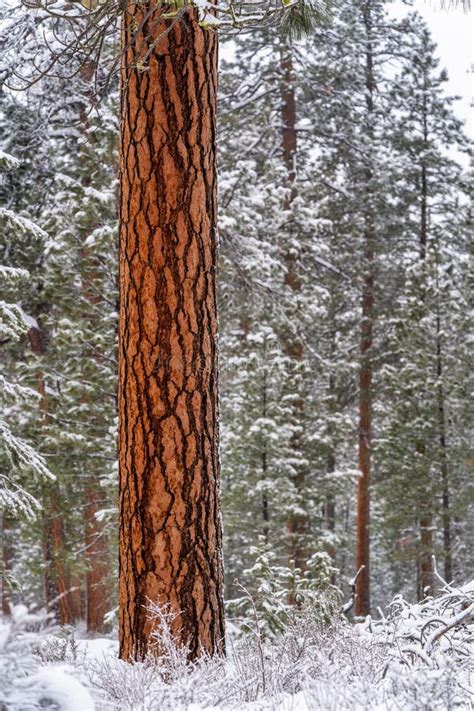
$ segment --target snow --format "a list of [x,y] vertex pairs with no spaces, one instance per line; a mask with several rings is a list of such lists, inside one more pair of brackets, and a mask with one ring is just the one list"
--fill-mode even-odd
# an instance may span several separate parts
[[81,654],[83,654],[85,659],[89,661],[102,659],[105,656],[118,656],[118,642],[116,639],[104,638],[97,638],[93,639],[80,639],[75,641]]
[[474,669],[472,664],[473,618],[473,584],[466,584],[462,588],[444,587],[439,597],[410,605],[398,595],[378,619],[369,617],[355,625],[338,615],[329,623],[322,623],[316,608],[310,606],[294,612],[294,617],[274,640],[265,639],[254,630],[244,633],[231,621],[227,659],[203,659],[189,665],[186,649],[175,645],[174,637],[162,630],[160,641],[164,651],[161,658],[152,658],[141,664],[129,664],[117,658],[118,646],[116,638],[76,638],[58,630],[46,631],[40,618],[23,606],[15,606],[10,624],[0,623],[0,676],[7,688],[0,687],[0,707],[13,711],[41,708],[49,701],[60,711],[233,711],[400,711],[468,709],[474,688]]
[[24,679],[16,681],[16,689],[12,699],[12,703],[28,702],[30,705],[33,701],[44,706],[49,701],[58,704],[61,711],[95,711],[96,707],[88,689],[71,675],[69,666],[59,666],[52,668],[42,668],[35,674]]
[[4,166],[10,169],[18,167],[20,165],[20,161],[15,157],[1,150],[0,151],[0,166]]

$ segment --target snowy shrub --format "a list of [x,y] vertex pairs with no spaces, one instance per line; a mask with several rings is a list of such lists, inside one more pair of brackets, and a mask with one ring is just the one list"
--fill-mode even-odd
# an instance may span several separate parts
[[[227,601],[226,606],[228,613],[242,633],[246,634],[255,624],[255,617],[258,612],[260,634],[267,638],[273,639],[282,633],[295,609],[310,605],[320,619],[330,622],[340,607],[340,591],[331,582],[331,577],[335,572],[330,556],[324,551],[316,551],[307,562],[306,570],[302,571],[296,567],[285,566],[276,564],[276,553],[262,541],[261,546],[251,549],[251,554],[256,557],[252,567],[244,571],[245,586],[235,580],[235,587],[243,593],[240,597]],[[256,594],[251,594],[248,590],[255,590]]]
[[[417,604],[410,604],[397,596],[377,620],[368,617],[363,622],[353,625],[338,611],[328,620],[314,601],[309,600],[287,612],[286,621],[279,634],[270,638],[263,633],[262,624],[264,617],[252,600],[253,623],[247,632],[227,641],[227,658],[210,658],[204,654],[197,661],[189,662],[187,647],[178,642],[171,628],[175,618],[169,609],[150,606],[150,612],[155,624],[152,652],[143,663],[128,663],[117,659],[110,640],[77,641],[73,635],[61,638],[46,626],[44,619],[22,613],[12,624],[0,627],[0,710],[7,711],[47,708],[65,711],[185,711],[245,709],[249,711],[396,711],[464,711],[472,708],[474,673],[472,654],[474,635],[474,586],[474,582],[457,589],[444,583],[440,595]],[[87,646],[97,644],[95,658]]]

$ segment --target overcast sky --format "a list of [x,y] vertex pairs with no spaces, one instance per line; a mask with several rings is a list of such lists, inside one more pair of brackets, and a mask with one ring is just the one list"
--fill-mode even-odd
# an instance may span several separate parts
[[[458,95],[462,98],[455,105],[456,115],[466,121],[466,132],[472,139],[474,126],[472,105],[473,93],[473,75],[472,68],[474,59],[473,52],[473,18],[472,13],[466,13],[459,7],[448,7],[455,4],[446,0],[447,9],[443,9],[440,0],[414,0],[413,6],[425,19],[438,46],[438,55],[441,61],[441,66],[447,69],[449,77],[448,93],[452,95]],[[407,12],[407,8],[398,2],[396,14]]]

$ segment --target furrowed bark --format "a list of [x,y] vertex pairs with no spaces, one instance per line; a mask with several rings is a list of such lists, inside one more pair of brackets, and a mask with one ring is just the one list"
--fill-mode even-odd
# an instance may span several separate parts
[[[150,6],[130,5],[124,20],[124,61],[122,71],[120,252],[119,401],[120,539],[120,604],[119,621],[120,655],[123,659],[142,659],[152,647],[153,624],[146,609],[149,602],[169,606],[177,615],[172,630],[182,642],[188,644],[191,659],[204,650],[213,655],[224,650],[219,480],[217,386],[216,262],[217,253],[216,206],[215,123],[217,67],[217,34],[199,27],[196,11],[188,8],[178,22],[162,21],[157,12],[145,20],[138,36],[132,37]],[[145,71],[136,66],[149,48]]]

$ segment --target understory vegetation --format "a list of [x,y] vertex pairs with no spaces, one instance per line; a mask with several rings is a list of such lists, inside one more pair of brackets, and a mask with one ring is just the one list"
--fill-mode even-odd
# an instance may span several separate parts
[[[293,711],[376,709],[415,711],[440,711],[471,708],[474,665],[472,642],[474,631],[474,582],[458,588],[439,581],[439,595],[411,605],[399,596],[373,617],[352,625],[339,610],[330,595],[310,596],[297,608],[287,609],[284,620],[280,616],[280,631],[271,637],[264,634],[264,618],[258,600],[251,606],[255,614],[245,622],[230,619],[227,658],[201,658],[190,665],[186,648],[180,645],[170,630],[172,615],[169,611],[152,607],[148,613],[158,622],[154,636],[155,650],[146,661],[132,665],[116,658],[116,641],[112,638],[84,639],[81,629],[54,629],[44,616],[27,614],[26,608],[15,608],[12,621],[0,627],[0,677],[4,681],[0,695],[0,708],[12,711],[46,708],[67,711],[119,710],[124,711],[178,711],[208,709],[239,709]],[[267,593],[261,595],[265,610],[281,611],[280,603]],[[321,616],[321,607],[332,608],[332,616]]]

